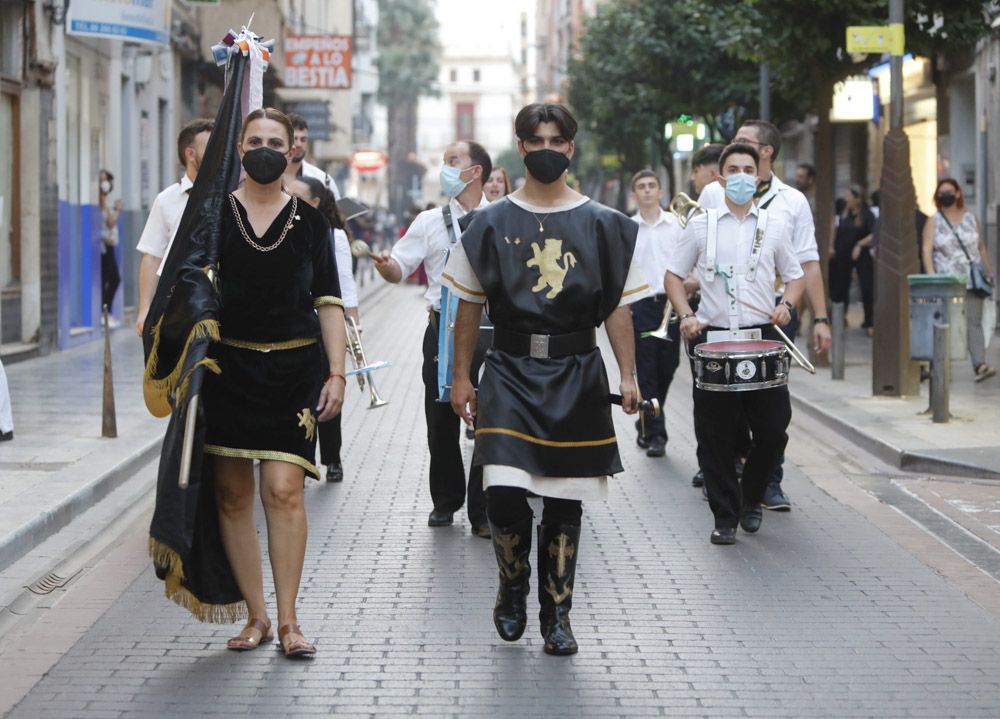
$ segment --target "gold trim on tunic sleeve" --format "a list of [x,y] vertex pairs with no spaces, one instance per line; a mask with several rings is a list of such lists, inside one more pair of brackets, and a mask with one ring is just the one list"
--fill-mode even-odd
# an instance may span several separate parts
[[468,294],[480,297],[484,297],[487,295],[483,292],[476,291],[461,284],[449,273],[442,273],[441,275],[442,279],[448,280],[457,289]]
[[344,304],[341,298],[334,296],[322,296],[314,298],[313,307],[316,308],[326,305],[332,305],[339,306],[343,308]]
[[298,455],[286,452],[267,450],[260,450],[226,447],[218,445],[206,444],[204,448],[204,453],[224,457],[257,460],[263,461],[267,460],[287,462],[301,467],[311,476],[315,479],[320,479],[319,469],[312,463]]
[[623,298],[642,291],[649,290],[650,287],[647,283],[622,293]]
[[617,438],[613,436],[609,438],[594,440],[562,441],[550,440],[532,436],[512,429],[504,428],[478,428],[475,432],[477,436],[488,434],[500,434],[509,436],[539,445],[560,448],[572,448],[606,446],[617,442]]

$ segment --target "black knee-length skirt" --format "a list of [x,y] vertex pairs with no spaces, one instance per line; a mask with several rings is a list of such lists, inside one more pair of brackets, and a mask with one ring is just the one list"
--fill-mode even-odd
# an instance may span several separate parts
[[316,341],[300,347],[262,351],[244,346],[233,346],[224,342],[213,345],[211,355],[219,364],[221,375],[208,374],[205,382],[204,401],[206,416],[206,453],[227,457],[284,461],[301,466],[311,476],[319,480],[319,472],[315,464],[317,406],[324,378],[320,346]]

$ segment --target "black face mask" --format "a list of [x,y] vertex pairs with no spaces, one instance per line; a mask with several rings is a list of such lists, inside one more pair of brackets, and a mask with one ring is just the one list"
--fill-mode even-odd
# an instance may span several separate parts
[[287,159],[284,154],[268,147],[261,147],[246,152],[243,157],[242,164],[248,175],[256,182],[263,185],[269,184],[280,178],[287,167]]
[[565,154],[549,149],[542,149],[526,153],[524,163],[527,169],[534,178],[540,182],[547,184],[554,182],[560,178],[570,165],[570,158]]
[[950,207],[955,204],[957,198],[955,194],[949,193],[942,193],[938,195],[938,201],[942,207]]

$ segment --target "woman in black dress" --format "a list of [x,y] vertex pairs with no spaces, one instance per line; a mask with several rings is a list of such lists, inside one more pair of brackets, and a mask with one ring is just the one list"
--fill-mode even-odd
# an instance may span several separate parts
[[[247,174],[245,185],[230,195],[223,210],[219,266],[221,340],[211,352],[222,372],[207,379],[204,398],[207,421],[205,454],[212,455],[222,543],[248,610],[249,624],[227,644],[231,650],[252,650],[274,636],[264,597],[260,549],[254,516],[254,460],[260,461],[260,494],[267,522],[269,556],[276,590],[278,637],[286,656],[312,655],[317,650],[303,636],[296,619],[296,601],[304,560],[307,531],[303,494],[304,474],[320,478],[315,464],[316,422],[328,420],[340,411],[344,394],[345,330],[336,265],[326,220],[318,211],[283,192],[281,178],[292,144],[293,129],[284,113],[265,107],[249,114],[244,122],[238,151]],[[329,364],[324,367],[319,342],[323,344]]]
[[852,185],[848,193],[844,207],[835,219],[835,231],[829,264],[830,302],[842,302],[845,306],[845,315],[849,301],[850,287],[852,272],[857,271],[862,297],[864,316],[862,327],[870,332],[873,318],[874,285],[874,262],[870,252],[875,222],[875,218],[864,199],[864,193],[858,185]]

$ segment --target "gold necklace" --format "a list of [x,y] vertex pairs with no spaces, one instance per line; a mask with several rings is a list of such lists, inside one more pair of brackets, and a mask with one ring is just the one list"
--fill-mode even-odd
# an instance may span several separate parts
[[545,214],[543,219],[539,219],[538,215],[536,215],[533,211],[527,210],[534,218],[539,225],[539,233],[543,232],[544,230],[543,224],[553,212],[545,213]]
[[254,241],[247,232],[237,207],[234,195],[230,193],[229,198],[231,206],[237,222],[238,227],[243,237],[250,246],[261,252],[269,252],[278,248],[282,243],[297,217],[297,197],[293,196],[291,200],[292,204],[291,211],[280,236],[271,246],[263,246]]

